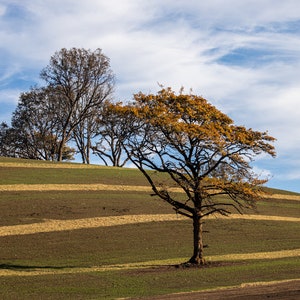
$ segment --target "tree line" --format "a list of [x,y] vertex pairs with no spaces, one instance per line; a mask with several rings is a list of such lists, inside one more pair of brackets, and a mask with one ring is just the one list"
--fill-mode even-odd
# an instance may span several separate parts
[[[124,166],[128,160],[144,175],[152,189],[154,195],[171,205],[175,212],[193,220],[193,253],[188,263],[196,266],[205,264],[203,252],[205,246],[203,242],[204,220],[211,215],[229,215],[233,212],[243,213],[247,208],[255,208],[256,202],[262,198],[264,192],[261,188],[269,179],[260,177],[253,171],[252,162],[256,156],[265,154],[275,158],[274,138],[266,132],[261,132],[235,125],[232,119],[215,107],[202,97],[186,92],[182,88],[177,94],[170,88],[163,88],[156,94],[134,93],[132,101],[125,104],[113,102],[114,76],[110,68],[109,60],[99,48],[95,51],[74,48],[70,50],[63,49],[51,56],[50,64],[42,70],[41,77],[47,84],[43,87],[36,87],[21,95],[16,109],[12,117],[11,127],[3,122],[0,129],[1,146],[0,155],[7,156],[61,161],[71,159],[75,152],[81,153],[83,163],[89,163],[91,150],[99,156],[104,164],[111,164],[115,166]],[[174,192],[174,187],[180,189],[182,193]],[[70,142],[76,145],[76,149],[70,147]]]
[[113,101],[113,94],[115,82],[115,77],[111,69],[109,58],[103,54],[101,49],[91,50],[73,48],[69,50],[62,49],[51,57],[49,65],[41,71],[40,76],[45,83],[43,87],[33,87],[27,92],[21,94],[16,108],[13,113],[10,126],[2,121],[0,128],[0,156],[15,157],[32,159],[57,161],[72,160],[75,154],[80,154],[83,163],[89,164],[91,159],[91,152],[97,154],[105,164],[120,166],[124,164],[122,152],[114,136],[121,130],[120,123],[117,124],[110,109],[110,105]]

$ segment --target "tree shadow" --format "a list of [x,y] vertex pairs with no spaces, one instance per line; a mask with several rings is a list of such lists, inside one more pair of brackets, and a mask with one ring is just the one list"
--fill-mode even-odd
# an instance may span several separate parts
[[68,268],[77,268],[74,266],[41,266],[25,265],[11,264],[7,263],[9,264],[0,264],[0,269],[13,270],[21,270],[46,269],[51,269],[58,270]]

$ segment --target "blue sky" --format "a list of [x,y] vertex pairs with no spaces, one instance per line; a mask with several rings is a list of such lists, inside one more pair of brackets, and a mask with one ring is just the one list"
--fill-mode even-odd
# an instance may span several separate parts
[[91,49],[101,48],[110,59],[112,68],[117,77],[116,98],[123,101],[131,98],[132,94],[139,91],[155,93],[158,89],[157,83],[172,87],[176,90],[183,86],[204,97],[232,118],[236,124],[262,131],[268,130],[269,134],[276,137],[277,158],[259,157],[255,163],[255,170],[260,174],[270,176],[269,186],[300,192],[300,11],[300,0],[212,0],[208,1],[186,0],[84,0],[0,0],[0,121],[9,122],[21,92],[26,91],[33,85],[42,83],[39,78],[40,70],[47,65],[52,54],[62,48],[80,47]]

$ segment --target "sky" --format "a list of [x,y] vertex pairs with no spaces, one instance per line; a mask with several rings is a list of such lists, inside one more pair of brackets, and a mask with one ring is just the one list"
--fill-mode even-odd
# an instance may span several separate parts
[[223,112],[233,119],[236,125],[241,125],[260,131],[266,131],[277,140],[275,144],[277,155],[276,159],[264,156],[257,157],[253,165],[255,172],[270,178],[267,186],[300,192],[300,17],[300,0],[212,0],[208,1],[186,0],[0,0],[0,121],[10,122],[11,116],[16,107],[20,93],[27,91],[33,86],[43,84],[39,76],[41,70],[49,64],[50,57],[62,48],[84,48],[94,50],[101,47],[104,54],[110,58],[111,67],[116,77],[116,87],[115,98],[121,101],[131,100],[133,94],[141,91],[145,93],[156,93],[159,89],[158,83],[178,91],[183,86],[188,92],[191,88],[194,94],[201,95]]

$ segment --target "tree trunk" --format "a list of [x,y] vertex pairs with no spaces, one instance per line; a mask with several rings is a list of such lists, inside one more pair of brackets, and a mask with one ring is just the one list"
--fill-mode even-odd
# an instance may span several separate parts
[[63,155],[64,140],[61,140],[59,144],[58,152],[57,155],[58,153],[57,161],[60,162],[62,161]]
[[87,141],[86,152],[86,163],[89,164],[90,164],[90,156],[91,142],[91,138],[89,133],[88,135]]
[[199,265],[203,265],[205,262],[203,255],[203,248],[204,250],[203,243],[203,234],[201,218],[198,214],[194,214],[193,219],[193,232],[194,250],[193,255],[189,261],[190,263]]

